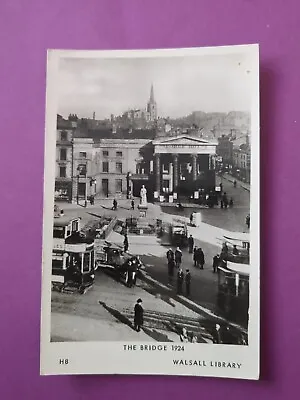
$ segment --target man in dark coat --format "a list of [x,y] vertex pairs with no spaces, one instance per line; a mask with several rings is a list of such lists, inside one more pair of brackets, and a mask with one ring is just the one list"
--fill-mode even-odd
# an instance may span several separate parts
[[185,277],[186,289],[186,294],[188,298],[190,295],[190,291],[191,279],[191,275],[189,269],[188,270],[187,268]]
[[138,332],[140,331],[144,321],[143,322],[144,317],[143,319],[144,310],[141,304],[142,303],[142,299],[138,299],[136,305],[135,303],[134,312],[134,329]]
[[135,204],[134,199],[132,199],[131,204],[131,209],[134,210],[135,208]]
[[194,267],[198,266],[197,265],[197,248],[196,245],[193,251],[193,255]]
[[220,266],[221,260],[220,255],[218,254],[214,256],[213,259],[213,272],[215,273],[217,272],[217,268]]
[[166,257],[167,255],[167,260],[169,263],[169,260],[174,260],[174,253],[172,249],[170,248],[167,252]]
[[125,234],[124,239],[123,245],[124,247],[124,252],[127,252],[129,247],[128,237],[127,234]]
[[184,279],[184,274],[182,269],[180,268],[177,274],[177,293],[178,295],[182,294],[182,287]]
[[223,199],[224,208],[227,208],[228,206],[228,198],[226,192],[224,192]]
[[169,283],[171,283],[173,278],[175,266],[175,263],[174,258],[170,258],[168,261],[168,273]]
[[248,214],[246,218],[246,224],[249,230],[250,227],[250,215]]
[[116,199],[114,199],[113,202],[113,210],[117,210],[117,206],[118,204]]
[[200,269],[203,269],[204,263],[205,265],[205,261],[204,254],[202,248],[198,248],[196,254],[196,262],[198,267],[199,265]]
[[190,235],[188,239],[189,254],[190,253],[194,252],[193,251],[194,245],[194,240],[192,235]]
[[175,251],[175,264],[177,268],[180,268],[182,260],[182,253],[179,247],[177,247]]

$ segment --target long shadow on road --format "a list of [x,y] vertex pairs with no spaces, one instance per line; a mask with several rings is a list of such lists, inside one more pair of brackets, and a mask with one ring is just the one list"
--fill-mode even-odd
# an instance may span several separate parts
[[[110,307],[105,303],[99,300],[99,304],[103,306],[110,314],[114,316],[117,320],[131,328],[133,330],[135,330],[133,325],[131,321],[125,316],[117,310],[111,307]],[[154,329],[143,327],[143,331],[150,337],[159,342],[171,342],[173,341],[169,339],[167,335],[159,332]]]

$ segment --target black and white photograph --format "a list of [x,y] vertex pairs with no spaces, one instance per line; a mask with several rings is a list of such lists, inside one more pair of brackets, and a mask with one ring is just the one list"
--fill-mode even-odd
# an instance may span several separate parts
[[45,173],[41,355],[41,374],[100,373],[198,375],[258,379],[259,367],[259,135],[258,45],[248,45],[196,49],[113,51],[74,51],[52,50],[48,52],[46,129],[45,138]]

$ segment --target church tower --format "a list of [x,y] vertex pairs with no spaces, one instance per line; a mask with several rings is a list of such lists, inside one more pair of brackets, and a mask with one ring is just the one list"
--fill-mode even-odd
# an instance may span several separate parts
[[157,105],[155,101],[154,94],[153,83],[151,86],[150,96],[149,100],[147,104],[147,112],[149,113],[150,121],[155,121],[157,118]]

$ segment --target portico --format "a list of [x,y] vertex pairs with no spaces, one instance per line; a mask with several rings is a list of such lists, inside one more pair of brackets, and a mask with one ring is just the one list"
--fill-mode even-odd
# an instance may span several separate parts
[[215,159],[217,143],[211,142],[200,138],[187,135],[181,135],[179,136],[158,139],[153,141],[154,151],[154,164],[155,186],[154,199],[161,200],[161,196],[168,194],[173,194],[175,201],[179,192],[192,192],[193,190],[204,189],[213,190],[215,183]]

